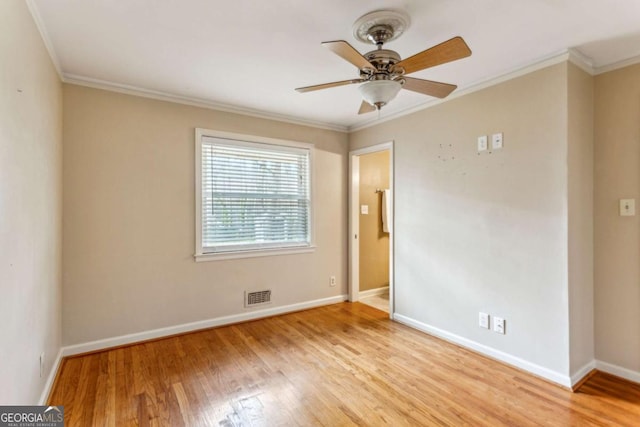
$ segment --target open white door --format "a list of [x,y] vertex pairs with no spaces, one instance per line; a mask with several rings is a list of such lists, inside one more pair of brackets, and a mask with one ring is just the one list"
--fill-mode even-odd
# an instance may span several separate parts
[[393,318],[394,308],[394,231],[394,197],[393,142],[389,142],[365,148],[351,151],[349,157],[350,161],[349,166],[350,183],[349,192],[349,301],[354,302],[359,301],[360,275],[359,267],[360,263],[359,235],[360,225],[360,202],[359,198],[360,184],[360,155],[389,150],[390,155],[389,174],[389,181],[391,192],[391,196],[388,202],[391,206],[389,218],[387,219],[391,225],[389,239],[389,310],[390,318]]

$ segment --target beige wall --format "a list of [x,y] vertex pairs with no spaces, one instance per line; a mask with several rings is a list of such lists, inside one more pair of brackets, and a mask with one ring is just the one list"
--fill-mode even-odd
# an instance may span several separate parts
[[593,131],[594,81],[593,77],[569,62],[568,67],[568,225],[568,251],[570,346],[570,373],[574,374],[594,360],[594,296],[593,273],[593,196],[594,186]]
[[[245,290],[273,289],[271,308],[280,306],[346,294],[347,166],[348,139],[346,134],[148,99],[71,85],[64,85],[64,284],[63,341],[67,345],[223,316],[245,313],[243,294]],[[194,131],[197,127],[315,143],[315,225],[317,249],[315,253],[194,263]],[[337,276],[337,287],[329,287],[331,275]]]
[[[62,179],[62,93],[61,84],[25,2],[18,0],[0,1],[0,146],[0,320],[0,404],[37,404],[61,344],[61,297]],[[45,355],[44,375],[40,377],[39,357],[43,351]]]
[[376,193],[376,189],[389,189],[389,173],[390,157],[389,150],[377,152],[359,156],[359,199],[360,205],[368,205],[368,214],[360,214],[359,223],[359,290],[362,291],[384,287],[389,285],[389,233],[383,232],[382,219],[382,193]]
[[[397,314],[506,353],[562,375],[569,373],[567,235],[567,63],[546,68],[447,102],[419,112],[355,132],[350,136],[350,150],[394,140],[395,232],[395,305]],[[477,155],[476,137],[502,131],[505,141],[503,150]],[[506,318],[507,334],[503,336],[478,327],[478,311]]]
[[637,211],[640,215],[640,64],[599,75],[595,79],[595,283],[595,333],[596,359],[640,373],[640,263],[638,259],[640,252],[640,216],[622,217],[618,216],[618,200],[624,198],[636,198]]

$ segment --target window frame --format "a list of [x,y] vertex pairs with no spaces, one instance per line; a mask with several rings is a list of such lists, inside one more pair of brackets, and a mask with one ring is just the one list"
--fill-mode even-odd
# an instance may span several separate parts
[[[220,131],[200,128],[195,128],[195,237],[195,253],[194,257],[196,262],[221,260],[256,257],[285,255],[315,252],[315,241],[315,190],[314,145],[310,143],[263,137],[259,136]],[[274,247],[251,248],[247,249],[210,252],[205,252],[202,242],[202,147],[207,137],[221,139],[232,145],[243,146],[261,144],[273,147],[287,147],[308,150],[309,156],[309,243],[305,245],[293,246],[286,245]]]

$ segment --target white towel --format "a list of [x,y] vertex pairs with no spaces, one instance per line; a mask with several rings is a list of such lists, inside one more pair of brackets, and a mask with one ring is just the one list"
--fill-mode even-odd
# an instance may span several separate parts
[[391,229],[390,219],[391,217],[391,202],[390,198],[391,194],[389,189],[384,189],[382,196],[382,218],[383,232],[389,233]]

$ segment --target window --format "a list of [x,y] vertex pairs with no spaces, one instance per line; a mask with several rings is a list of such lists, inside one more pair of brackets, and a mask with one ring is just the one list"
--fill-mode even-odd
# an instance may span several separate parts
[[312,146],[307,144],[197,129],[196,134],[196,256],[197,260],[269,255],[311,250],[311,182]]

